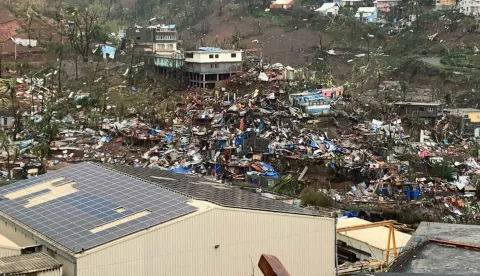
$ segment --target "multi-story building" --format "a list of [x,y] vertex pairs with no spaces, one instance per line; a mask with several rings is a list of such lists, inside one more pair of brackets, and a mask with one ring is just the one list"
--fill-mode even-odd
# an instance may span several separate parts
[[178,39],[178,34],[175,25],[153,25],[155,26],[141,27],[137,26],[127,29],[127,36],[134,41],[137,47],[143,48],[145,52],[144,57],[145,65],[152,70],[159,74],[167,76],[179,76],[178,71],[184,64],[184,56],[177,47]]
[[459,5],[461,12],[462,12],[466,15],[475,16],[480,16],[480,1],[478,0],[462,0],[464,1],[460,1]]
[[456,5],[456,0],[436,0],[435,5],[435,9],[438,10],[442,10],[451,9],[455,7]]
[[239,50],[224,50],[214,47],[200,47],[198,51],[185,51],[185,68],[189,82],[190,87],[209,88],[214,88],[218,82],[229,78],[237,72],[242,70],[242,56],[243,52]]

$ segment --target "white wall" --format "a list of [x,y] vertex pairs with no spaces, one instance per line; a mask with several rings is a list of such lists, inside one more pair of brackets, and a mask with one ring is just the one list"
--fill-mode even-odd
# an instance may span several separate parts
[[62,276],[62,268],[60,267],[59,269],[55,269],[41,272],[39,272],[35,275],[37,276]]
[[[187,53],[185,56],[186,56],[185,62],[199,63],[203,63],[224,62],[241,62],[242,60],[242,52],[240,51],[217,52],[210,52],[204,51],[206,52],[200,51],[202,52],[195,51],[197,52],[193,52],[193,58],[189,58]],[[236,55],[236,57],[231,57],[232,53]],[[218,54],[218,58],[214,57]],[[213,55],[213,58],[210,58],[211,55]]]
[[168,52],[173,52],[177,50],[177,43],[156,43],[156,51],[157,53]]
[[[257,266],[261,253],[276,255],[292,275],[301,276],[334,275],[335,261],[335,228],[333,219],[221,208],[214,208],[202,213],[184,218],[154,229],[144,231],[135,238],[111,243],[100,248],[87,251],[78,257],[77,276],[174,276],[235,276],[262,275]],[[214,245],[220,245],[216,250]]]

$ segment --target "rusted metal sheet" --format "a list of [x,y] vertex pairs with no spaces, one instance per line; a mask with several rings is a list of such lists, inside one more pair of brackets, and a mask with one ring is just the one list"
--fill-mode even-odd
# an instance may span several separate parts
[[259,261],[258,265],[264,276],[290,276],[290,275],[286,269],[282,264],[278,258],[272,255],[262,254],[262,255]]

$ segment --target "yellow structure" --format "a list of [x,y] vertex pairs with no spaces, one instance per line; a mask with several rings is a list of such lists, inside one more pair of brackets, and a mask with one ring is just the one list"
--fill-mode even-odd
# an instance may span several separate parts
[[365,253],[362,257],[366,259],[370,255],[370,260],[385,260],[386,265],[395,258],[400,250],[407,244],[411,237],[411,235],[403,233],[394,229],[393,224],[394,221],[386,221],[374,223],[358,218],[347,218],[343,219],[339,219],[337,224],[338,240],[342,241],[352,247]]

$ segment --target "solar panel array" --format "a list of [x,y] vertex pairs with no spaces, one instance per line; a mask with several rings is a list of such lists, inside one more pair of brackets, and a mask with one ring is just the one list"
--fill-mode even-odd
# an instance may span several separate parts
[[318,215],[307,209],[298,207],[279,201],[266,198],[252,192],[240,189],[235,187],[227,186],[212,182],[208,183],[204,178],[190,175],[174,173],[168,171],[156,170],[141,168],[136,168],[120,165],[101,165],[154,183],[163,187],[195,199],[207,201],[214,203],[221,206],[234,208],[249,209],[287,213],[309,215]]
[[[0,187],[0,210],[10,216],[74,252],[79,252],[105,243],[195,211],[197,208],[185,203],[189,198],[179,194],[117,172],[112,171],[90,163],[81,163],[56,171],[51,171],[44,175],[5,186]],[[66,177],[62,182],[74,181],[77,192],[27,208],[24,206],[30,198],[49,192],[49,190],[44,190],[12,200],[5,198],[4,195],[59,177]],[[146,210],[150,211],[150,214],[92,234],[91,229]],[[116,212],[116,208],[124,208],[124,212]]]

